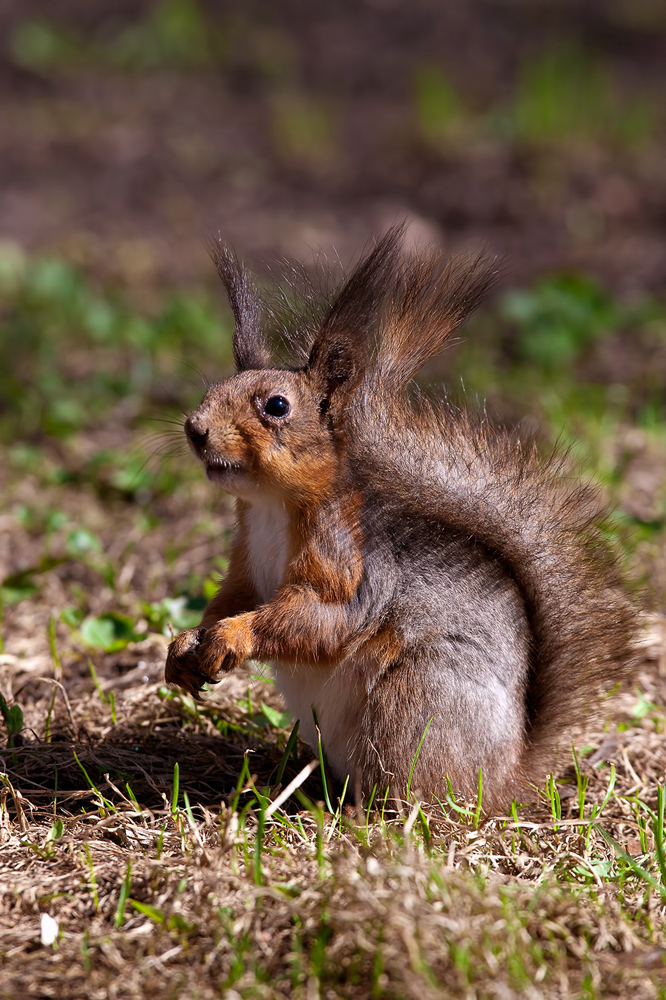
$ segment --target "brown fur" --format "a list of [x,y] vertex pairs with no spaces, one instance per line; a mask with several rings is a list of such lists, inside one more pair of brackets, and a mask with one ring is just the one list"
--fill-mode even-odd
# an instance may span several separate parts
[[[496,270],[485,256],[444,262],[439,254],[404,259],[399,227],[381,239],[338,290],[318,303],[310,288],[302,317],[293,313],[291,340],[296,357],[307,360],[293,367],[271,368],[257,295],[235,256],[219,246],[213,253],[231,298],[236,324],[234,348],[239,374],[211,388],[185,426],[192,447],[218,485],[237,496],[238,528],[226,579],[197,628],[179,634],[169,649],[165,678],[194,692],[247,658],[272,661],[289,706],[301,717],[301,732],[314,739],[310,708],[316,709],[328,755],[341,779],[348,772],[366,796],[387,782],[395,799],[405,796],[413,762],[412,786],[428,797],[445,793],[447,775],[457,792],[473,794],[482,768],[485,806],[499,809],[545,776],[571,731],[593,711],[602,691],[627,675],[636,615],[617,582],[613,561],[595,526],[603,510],[593,492],[568,478],[562,458],[541,459],[535,445],[443,402],[433,403],[404,388],[426,361],[438,351],[491,284]],[[275,395],[287,400],[290,412],[278,417],[269,413]]]

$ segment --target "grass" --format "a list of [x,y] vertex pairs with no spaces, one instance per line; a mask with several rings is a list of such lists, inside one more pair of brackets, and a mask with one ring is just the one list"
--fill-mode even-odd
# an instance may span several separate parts
[[[605,728],[592,727],[530,807],[517,802],[508,816],[486,818],[481,776],[476,801],[427,805],[410,786],[402,815],[389,814],[380,789],[365,810],[352,807],[350,790],[332,784],[321,745],[314,761],[266,676],[238,673],[199,703],[162,685],[164,654],[170,631],[192,625],[224,569],[230,509],[213,495],[193,462],[161,456],[181,438],[145,442],[156,410],[177,421],[203,390],[180,377],[183,356],[213,375],[229,364],[229,319],[213,302],[178,291],[150,310],[133,304],[121,289],[101,287],[62,261],[13,256],[2,263],[0,443],[2,594],[0,700],[0,996],[249,997],[621,996],[660,997],[666,989],[665,706],[666,634],[662,617],[650,618],[635,685],[608,704]],[[487,393],[489,407],[509,419],[539,420],[546,440],[577,441],[577,457],[619,506],[610,526],[631,582],[649,588],[657,609],[666,601],[666,420],[653,369],[666,338],[663,309],[656,302],[622,303],[584,276],[558,276],[504,296],[476,320],[465,342],[443,359],[449,385],[463,373],[468,394]],[[634,351],[631,382],[613,358],[628,337]]]
[[[87,795],[64,794],[56,821],[6,779],[4,802],[16,802],[7,830],[4,857],[24,860],[2,902],[13,920],[3,933],[3,951],[18,982],[39,987],[50,968],[67,968],[69,990],[102,989],[124,968],[124,996],[151,995],[165,989],[184,995],[218,996],[220,987],[235,988],[240,996],[306,995],[314,989],[344,996],[486,992],[499,980],[518,994],[534,981],[547,996],[565,988],[577,994],[588,980],[588,995],[610,995],[622,984],[640,995],[658,995],[663,944],[664,878],[657,847],[663,826],[663,788],[658,794],[648,851],[638,853],[631,840],[635,827],[625,794],[616,785],[609,794],[603,772],[585,769],[591,791],[587,814],[549,820],[548,804],[478,825],[457,812],[425,809],[430,838],[407,817],[382,820],[325,812],[305,797],[300,810],[265,807],[274,790],[244,768],[228,805],[177,803],[175,781],[171,797],[140,806],[108,772],[99,785],[90,777]],[[42,912],[58,923],[58,942],[34,950]],[[101,766],[120,766],[108,747]],[[194,732],[188,757],[197,752]],[[38,896],[29,892],[39,878]]]
[[224,62],[226,45],[221,26],[209,19],[196,0],[160,0],[147,15],[115,31],[84,36],[77,30],[51,18],[27,19],[18,23],[10,35],[10,47],[13,58],[21,66],[43,71],[76,69],[94,62],[118,69],[137,71],[148,71],[166,68],[181,70],[202,69],[213,63]]
[[550,150],[577,145],[585,147],[608,147],[617,151],[645,148],[664,125],[658,104],[647,94],[628,96],[599,56],[572,39],[567,43],[544,49],[524,61],[518,70],[511,97],[483,108],[473,105],[458,91],[441,66],[429,63],[415,73],[413,92],[415,119],[420,137],[428,147],[445,151],[482,138],[498,138],[517,147],[545,148]]
[[525,64],[519,79],[510,118],[517,135],[528,141],[556,143],[572,138],[608,142],[615,146],[629,147],[646,142],[654,133],[656,125],[656,107],[646,99],[628,99],[622,96],[617,85],[599,59],[579,45],[569,44],[545,52]]

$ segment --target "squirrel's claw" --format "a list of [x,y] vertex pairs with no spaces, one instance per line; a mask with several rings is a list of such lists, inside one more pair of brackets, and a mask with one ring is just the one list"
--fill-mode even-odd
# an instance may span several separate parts
[[244,616],[222,620],[207,630],[198,650],[199,670],[205,675],[208,680],[214,680],[222,673],[229,672],[238,667],[250,654],[250,646],[247,635],[241,624],[241,620]]
[[199,661],[199,647],[206,629],[202,627],[188,629],[178,634],[168,647],[167,658],[165,668],[165,681],[183,688],[194,697],[198,699],[200,690],[209,678],[202,673]]
[[230,624],[231,620],[224,620],[209,628],[200,627],[185,630],[177,635],[168,648],[165,670],[165,681],[183,688],[196,699],[205,683],[213,683],[218,680],[220,674],[231,671],[241,664],[249,655],[248,645],[244,633]]

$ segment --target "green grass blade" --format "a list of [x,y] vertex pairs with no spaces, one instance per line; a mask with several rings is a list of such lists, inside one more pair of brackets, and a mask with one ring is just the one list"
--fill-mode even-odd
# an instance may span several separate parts
[[119,899],[114,921],[114,925],[116,929],[120,928],[124,921],[126,907],[131,887],[131,860],[128,860],[126,875],[121,887]]
[[300,720],[296,720],[289,737],[278,770],[276,777],[276,784],[281,784],[287,764],[291,753],[296,744],[297,737],[300,723]]
[[312,712],[318,739],[318,751],[320,763],[322,779],[325,801],[328,812],[332,815],[335,813],[329,796],[325,764],[325,757],[320,728],[319,727],[315,708],[312,705]]
[[655,851],[661,876],[662,884],[666,892],[666,853],[664,843],[664,826],[666,797],[665,790],[665,786],[659,785],[657,791],[657,813],[653,822],[653,829],[655,844]]
[[412,780],[415,767],[426,736],[431,724],[432,724],[434,718],[434,714],[429,720],[420,739],[416,752],[412,761],[407,784],[406,797],[407,802],[409,802]]
[[177,760],[174,764],[172,796],[171,801],[171,812],[172,816],[175,815],[178,809],[179,789],[179,763]]
[[661,895],[662,900],[666,903],[666,885],[659,882],[632,858],[611,835],[601,827],[595,823],[594,828],[613,849],[616,855],[622,859],[628,867],[648,885]]

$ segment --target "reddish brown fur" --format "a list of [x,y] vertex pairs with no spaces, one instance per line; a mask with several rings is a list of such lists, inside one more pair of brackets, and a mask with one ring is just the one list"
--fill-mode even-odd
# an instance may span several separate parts
[[[403,260],[398,229],[385,236],[339,289],[316,308],[308,291],[306,312],[295,316],[291,338],[296,355],[308,359],[300,368],[270,368],[256,295],[234,255],[217,247],[214,257],[229,291],[237,325],[233,346],[240,374],[213,387],[185,425],[191,444],[214,480],[237,496],[237,529],[228,575],[197,628],[181,633],[170,646],[165,677],[193,692],[248,658],[274,661],[278,681],[307,738],[314,739],[309,705],[316,707],[329,757],[341,779],[348,769],[365,795],[387,781],[395,798],[403,797],[418,747],[412,785],[427,797],[445,792],[447,775],[459,792],[473,794],[483,768],[485,806],[496,809],[545,775],[567,735],[593,708],[600,692],[627,674],[636,614],[618,586],[609,553],[594,526],[602,510],[591,492],[564,477],[561,459],[542,460],[534,445],[449,406],[406,396],[404,386],[447,339],[492,282],[494,266],[482,257],[444,263],[439,255]],[[280,396],[288,405],[288,412],[275,416],[268,401]]]

